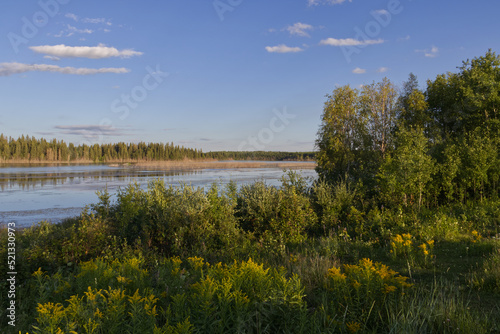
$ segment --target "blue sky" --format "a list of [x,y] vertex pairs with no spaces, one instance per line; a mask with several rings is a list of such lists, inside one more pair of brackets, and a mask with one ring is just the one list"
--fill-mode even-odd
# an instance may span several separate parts
[[214,0],[195,1],[183,0],[145,1],[46,0],[36,1],[3,0],[0,15],[0,132],[15,137],[25,134],[77,143],[114,142],[169,142],[205,150],[269,150],[308,151],[313,149],[325,98],[338,85],[350,85],[354,87],[380,80],[386,76],[399,86],[407,79],[410,72],[416,74],[422,87],[438,74],[456,70],[464,60],[485,54],[489,48],[499,53],[500,39],[499,1],[363,0]]

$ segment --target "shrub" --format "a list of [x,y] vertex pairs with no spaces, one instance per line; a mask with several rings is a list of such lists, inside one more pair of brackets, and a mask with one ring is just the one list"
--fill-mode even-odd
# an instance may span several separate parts
[[253,184],[242,186],[238,196],[237,214],[240,225],[244,230],[253,233],[258,240],[265,245],[270,246],[272,250],[282,253],[284,249],[285,244],[302,242],[307,238],[306,230],[315,224],[317,218],[311,206],[308,198],[299,192],[295,186],[286,186],[280,189],[267,185],[262,182],[257,182]]
[[[238,244],[240,233],[236,226],[236,221],[234,217],[234,203],[229,186],[225,191],[221,191],[215,183],[206,193],[202,187],[196,189],[190,186],[184,185],[180,187],[166,186],[162,181],[158,180],[149,184],[147,190],[140,189],[138,185],[132,185],[119,191],[116,203],[111,206],[110,212],[110,223],[118,234],[124,237],[131,243],[139,239],[146,248],[167,255],[179,255],[196,254],[212,256],[225,252],[229,253]],[[105,207],[105,203],[97,207]]]

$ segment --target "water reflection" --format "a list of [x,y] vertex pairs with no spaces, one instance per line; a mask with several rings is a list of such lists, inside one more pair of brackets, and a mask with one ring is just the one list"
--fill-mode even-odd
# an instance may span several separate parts
[[[270,185],[279,185],[284,171],[280,168],[187,169],[179,170],[162,170],[149,167],[140,169],[127,166],[116,167],[104,165],[74,165],[68,166],[48,165],[36,166],[30,165],[29,167],[21,166],[0,167],[0,222],[16,222],[18,226],[28,226],[40,220],[46,220],[59,221],[64,218],[78,215],[84,207],[97,201],[96,191],[107,189],[112,195],[121,187],[125,187],[131,183],[138,183],[142,188],[146,188],[148,183],[159,178],[166,183],[176,186],[183,184],[206,188],[215,182],[226,184],[230,181],[235,181],[239,186],[259,180],[263,180]],[[306,177],[316,178],[316,172],[312,169],[300,169],[296,170]]]
[[169,171],[147,170],[121,169],[109,169],[85,171],[81,172],[67,171],[40,173],[30,173],[32,172],[22,173],[18,171],[14,172],[4,172],[0,168],[0,191],[14,190],[32,191],[45,186],[56,186],[68,184],[77,184],[85,182],[93,182],[98,183],[109,182],[119,180],[126,183],[130,183],[139,178],[162,178],[179,176],[184,175],[193,175],[203,173],[199,170]]

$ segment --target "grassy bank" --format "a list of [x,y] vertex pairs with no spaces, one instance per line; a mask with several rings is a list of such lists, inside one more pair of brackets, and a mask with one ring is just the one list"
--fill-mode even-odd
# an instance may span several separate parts
[[[15,233],[16,261],[16,327],[8,326],[9,283],[3,278],[0,291],[2,333],[191,333],[492,333],[500,331],[500,202],[493,200],[428,209],[387,209],[363,201],[347,183],[332,185],[320,182],[311,186],[297,174],[287,173],[278,189],[259,182],[238,188],[232,183],[222,189],[215,184],[210,189],[197,189],[187,186],[175,188],[153,181],[145,191],[133,185],[118,192],[116,202],[110,202],[109,193],[99,193],[97,201],[78,217],[57,225],[42,222],[30,228]],[[9,230],[1,229],[1,259],[7,259]],[[10,271],[3,260],[0,268],[3,274]]]

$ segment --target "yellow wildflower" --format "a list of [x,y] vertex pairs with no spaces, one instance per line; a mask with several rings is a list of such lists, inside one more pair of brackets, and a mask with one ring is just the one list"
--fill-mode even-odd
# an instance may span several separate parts
[[127,284],[129,280],[125,277],[119,275],[117,278],[117,281],[122,284]]
[[347,328],[350,333],[356,333],[361,330],[361,324],[360,324],[356,322],[350,322],[346,324]]
[[328,277],[332,278],[335,280],[344,280],[346,279],[346,275],[342,273],[341,272],[340,268],[335,267],[331,267],[333,268],[328,269]]
[[360,265],[365,268],[368,269],[374,270],[376,268],[374,268],[372,260],[371,260],[367,258],[363,258],[360,262]]
[[382,291],[384,294],[388,294],[393,292],[398,289],[395,286],[391,285],[384,284],[384,287]]
[[103,317],[103,313],[98,309],[100,308],[97,308],[94,314],[94,316],[99,317],[97,318],[101,318]]
[[204,263],[204,259],[196,256],[194,257],[190,257],[187,259],[188,261],[192,266],[195,270],[201,269],[203,267]]

